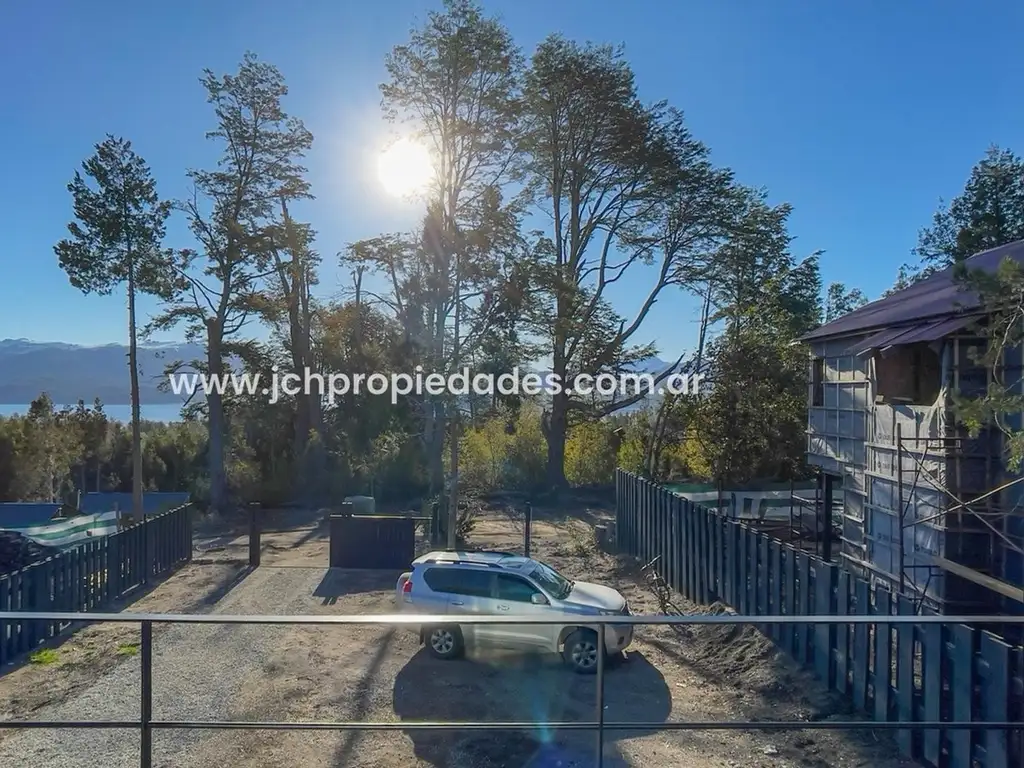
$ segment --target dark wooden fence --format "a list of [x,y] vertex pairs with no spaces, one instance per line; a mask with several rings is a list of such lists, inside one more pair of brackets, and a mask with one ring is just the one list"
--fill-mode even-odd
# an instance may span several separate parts
[[[0,611],[87,612],[109,608],[112,603],[137,589],[166,577],[192,556],[191,507],[187,505],[154,517],[111,535],[72,548],[22,569],[0,576]],[[38,620],[0,622],[0,666],[36,649],[40,644],[69,630],[69,626]]]
[[[758,627],[831,689],[847,695],[857,709],[877,721],[896,722],[979,721],[979,730],[906,729],[895,732],[903,754],[937,768],[1001,768],[1024,765],[1024,731],[983,730],[982,722],[1024,722],[1024,649],[1010,646],[992,633],[963,625],[916,624],[843,626],[778,624]],[[880,615],[916,613],[912,601],[870,584],[839,567],[688,501],[650,481],[619,470],[616,479],[617,536],[620,550],[647,562],[659,557],[659,573],[675,591],[698,603],[724,602],[743,615]]]

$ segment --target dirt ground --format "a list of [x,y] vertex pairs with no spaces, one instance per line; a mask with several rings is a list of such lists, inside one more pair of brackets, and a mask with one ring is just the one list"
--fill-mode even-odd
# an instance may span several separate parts
[[[497,652],[472,652],[465,660],[442,662],[432,659],[408,630],[379,626],[354,627],[266,626],[268,642],[258,657],[237,660],[237,687],[226,710],[208,716],[234,720],[293,721],[355,720],[396,723],[449,720],[562,721],[595,719],[594,679],[569,673],[555,658],[536,658]],[[607,670],[604,720],[637,722],[849,719],[850,715],[810,677],[778,654],[770,642],[751,628],[706,626],[679,633],[668,627],[639,627],[626,661]],[[166,733],[156,733],[157,765],[178,768],[224,764],[234,767],[405,768],[412,765],[445,768],[569,768],[593,765],[595,735],[586,732],[546,733],[536,729],[520,734],[464,730],[449,732],[400,730],[393,731],[209,731],[185,748],[171,746]],[[604,744],[605,766],[791,768],[892,768],[908,764],[893,758],[895,749],[885,732],[850,734],[813,730],[769,733],[737,730],[608,733]],[[46,705],[73,698],[132,654],[139,630],[129,626],[109,625],[84,629],[59,648],[53,663],[26,665],[0,678],[0,718],[44,718]],[[326,529],[311,515],[302,529],[265,532],[261,570],[294,568],[311,575],[305,614],[379,614],[394,611],[393,590],[397,573],[328,571]],[[131,606],[131,610],[187,612],[214,611],[226,594],[261,588],[269,594],[249,596],[259,612],[274,613],[275,597],[267,580],[242,580],[248,544],[246,536],[205,531],[197,541],[196,562]],[[589,507],[569,517],[536,509],[532,552],[571,577],[615,586],[626,596],[635,613],[657,612],[657,603],[634,562],[595,551],[591,526],[609,512]],[[522,550],[522,524],[515,514],[494,510],[479,518],[470,540],[478,548]],[[231,658],[214,658],[203,663],[234,665]],[[682,604],[685,611],[718,610]]]

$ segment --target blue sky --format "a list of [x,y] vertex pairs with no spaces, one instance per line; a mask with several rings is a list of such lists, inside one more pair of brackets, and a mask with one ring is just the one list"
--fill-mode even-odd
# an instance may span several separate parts
[[[970,169],[991,142],[1024,152],[1024,105],[1019,90],[1024,69],[1019,43],[1024,3],[948,0],[826,2],[779,0],[768,2],[655,0],[512,0],[485,4],[500,13],[526,51],[552,31],[578,39],[625,44],[645,99],[667,99],[685,111],[692,131],[747,184],[767,187],[773,201],[793,204],[792,231],[798,256],[823,248],[823,277],[863,289],[872,299],[889,286],[940,199],[959,193]],[[373,175],[375,153],[388,134],[378,107],[384,56],[435,3],[418,0],[360,3],[332,1],[183,0],[171,3],[54,0],[46,3],[5,3],[0,12],[0,66],[6,77],[0,133],[4,154],[0,193],[4,240],[0,249],[0,336],[98,345],[126,338],[124,298],[84,296],[70,286],[52,251],[72,213],[66,182],[108,131],[129,138],[152,166],[163,197],[186,194],[185,169],[212,163],[216,148],[202,137],[213,123],[198,80],[202,68],[232,72],[247,49],[280,67],[290,84],[289,111],[303,119],[317,139],[308,163],[316,199],[299,213],[315,225],[324,259],[321,294],[335,296],[347,283],[333,256],[352,240],[413,226],[417,212],[386,197]],[[675,292],[663,295],[643,331],[667,356],[684,351],[695,339],[696,310],[692,301]],[[635,308],[649,280],[640,273],[623,282],[614,302],[625,315]],[[188,245],[175,229],[169,244]]]

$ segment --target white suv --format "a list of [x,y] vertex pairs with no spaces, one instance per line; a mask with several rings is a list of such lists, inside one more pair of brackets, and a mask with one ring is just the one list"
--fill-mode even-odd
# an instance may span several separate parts
[[[467,644],[548,651],[561,654],[566,663],[580,673],[591,673],[596,670],[598,648],[597,633],[587,626],[587,616],[630,616],[627,602],[617,590],[595,584],[569,580],[548,565],[536,560],[502,552],[437,551],[421,556],[412,563],[412,571],[402,574],[396,586],[396,597],[400,610],[432,615],[452,615],[452,624],[419,627],[420,637],[435,657],[449,659],[460,656]],[[565,616],[566,624],[458,624],[459,615],[490,615]],[[632,625],[605,625],[605,648],[608,656],[620,655],[632,642]]]

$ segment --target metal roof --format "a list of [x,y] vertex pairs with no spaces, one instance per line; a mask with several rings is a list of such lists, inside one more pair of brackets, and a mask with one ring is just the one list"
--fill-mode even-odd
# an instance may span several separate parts
[[[887,297],[868,304],[816,329],[800,338],[803,342],[857,335],[903,326],[906,330],[965,315],[970,315],[980,307],[977,295],[969,291],[964,291],[954,279],[952,266]],[[966,261],[969,268],[993,272],[1006,257],[1024,265],[1024,240],[1011,243],[976,254]]]
[[49,523],[59,511],[61,505],[56,503],[11,502],[0,503],[0,529],[20,529]]
[[[81,512],[88,514],[104,513],[117,510],[131,513],[133,506],[132,494],[120,492],[90,492],[81,495]],[[190,500],[190,494],[186,492],[143,492],[143,513],[147,515],[154,515],[187,504]]]
[[847,355],[858,355],[877,350],[882,350],[893,346],[936,341],[969,325],[973,318],[968,316],[958,316],[951,318],[886,329],[861,340],[846,351]]

